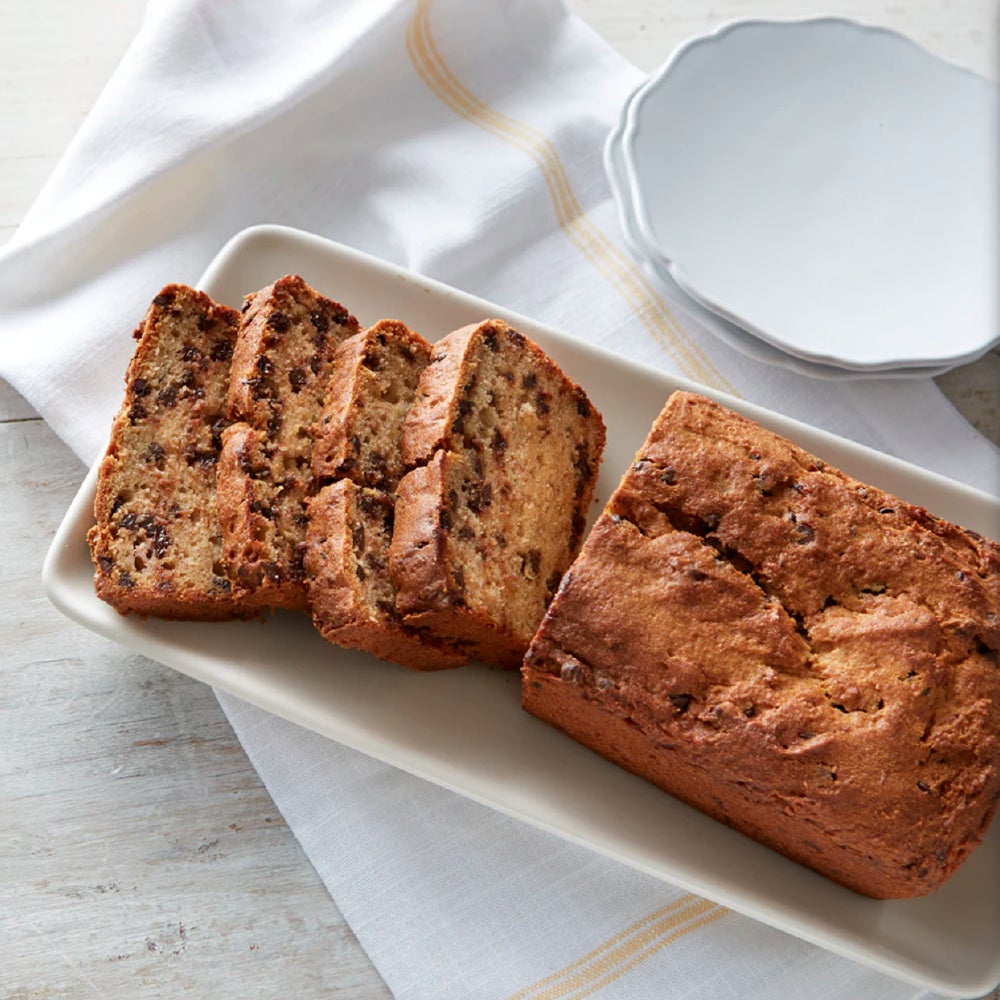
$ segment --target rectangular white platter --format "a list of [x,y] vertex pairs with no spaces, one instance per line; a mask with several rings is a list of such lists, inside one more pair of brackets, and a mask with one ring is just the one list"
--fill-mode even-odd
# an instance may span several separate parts
[[[65,615],[116,642],[348,746],[835,952],[927,989],[954,996],[980,995],[1000,981],[1000,823],[994,823],[987,840],[941,890],[925,899],[884,902],[861,897],[755,843],[619,769],[521,710],[518,674],[477,666],[423,675],[324,643],[305,616],[280,613],[265,622],[206,624],[124,618],[95,598],[86,533],[92,522],[96,467],[86,479],[52,542],[43,573],[48,596]],[[384,317],[399,318],[432,341],[460,326],[492,316],[505,319],[543,347],[588,392],[608,424],[608,443],[597,492],[602,504],[614,489],[669,394],[679,387],[703,392],[790,438],[827,461],[951,520],[991,536],[1000,522],[1000,503],[988,496],[814,428],[594,348],[502,308],[310,234],[272,226],[248,229],[224,246],[199,285],[217,300],[239,308],[243,296],[287,273],[297,273],[322,292],[346,304],[364,326]]]

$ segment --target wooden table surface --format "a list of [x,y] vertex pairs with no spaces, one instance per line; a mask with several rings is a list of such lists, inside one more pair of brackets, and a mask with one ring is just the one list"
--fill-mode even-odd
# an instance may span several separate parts
[[[203,996],[217,998],[257,996],[378,998],[389,994],[277,812],[207,687],[96,637],[62,618],[42,595],[38,574],[47,545],[84,473],[83,467],[10,387],[0,381],[0,452],[4,457],[0,504],[5,570],[0,579],[0,861],[0,996],[17,1000],[57,997]],[[31,5],[2,0],[0,41],[0,244],[11,235],[106,81],[138,26],[143,5],[139,0],[37,0]],[[819,12],[800,0],[769,0],[751,8],[737,0],[648,2],[633,0],[572,0],[571,6],[639,67],[652,70],[683,39],[743,15],[797,17]],[[824,4],[820,10],[897,28],[948,59],[995,77],[996,0],[900,3],[890,0]],[[938,380],[958,408],[994,441],[1000,441],[996,386],[1000,383],[1000,356],[995,352]]]

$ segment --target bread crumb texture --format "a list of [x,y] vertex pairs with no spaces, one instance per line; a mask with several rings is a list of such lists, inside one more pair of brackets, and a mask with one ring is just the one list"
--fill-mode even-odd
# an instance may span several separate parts
[[305,564],[311,611],[316,627],[328,641],[362,650],[414,669],[426,670],[456,667],[468,662],[467,651],[423,633],[404,623],[396,608],[396,593],[389,571],[389,550],[394,527],[395,491],[404,472],[401,450],[402,426],[414,399],[419,378],[431,358],[431,346],[418,334],[397,321],[384,320],[342,343],[336,352],[322,413],[316,427],[312,463],[313,477],[322,489],[309,501]]
[[223,560],[229,579],[244,601],[257,608],[280,607],[308,611],[304,564],[307,518],[306,503],[312,489],[311,467],[314,425],[319,418],[335,351],[340,343],[359,332],[358,322],[342,305],[317,293],[300,276],[290,275],[246,298],[233,360],[227,414],[231,425],[224,433],[219,466],[217,504],[223,535]]
[[399,484],[389,566],[397,589],[397,607],[407,623],[450,641],[465,644],[475,658],[501,666],[517,667],[567,567],[580,548],[605,439],[604,421],[585,395],[537,346],[499,319],[460,329],[439,341],[421,377],[416,399],[403,427],[402,454],[409,471]]
[[861,893],[886,899],[927,894],[949,877],[982,839],[1000,798],[1000,573],[1000,546],[828,466],[776,434],[699,395],[673,394],[566,577],[524,661],[524,707],[599,752],[717,818]]
[[214,501],[216,470],[226,418],[226,394],[239,317],[235,311],[212,302],[209,297],[184,285],[168,285],[157,294],[134,334],[138,342],[126,375],[124,402],[113,423],[109,445],[100,466],[95,505],[96,524],[87,535],[96,569],[95,584],[97,595],[121,612],[170,618],[223,619],[246,613],[222,567],[220,531]]

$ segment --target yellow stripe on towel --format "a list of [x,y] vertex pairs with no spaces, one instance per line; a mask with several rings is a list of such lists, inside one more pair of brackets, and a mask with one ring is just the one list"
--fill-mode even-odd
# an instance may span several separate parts
[[672,356],[683,373],[705,384],[729,391],[731,387],[696,344],[692,343],[636,265],[617,248],[607,235],[587,218],[572,188],[568,174],[552,142],[537,130],[494,109],[475,96],[456,78],[439,51],[430,30],[430,11],[434,0],[417,0],[416,9],[407,30],[407,50],[416,71],[432,92],[458,115],[520,150],[533,160],[540,170],[552,200],[559,226],[586,259],[624,299],[646,328]]
[[666,907],[649,915],[563,969],[512,995],[508,1000],[578,1000],[603,988],[686,934],[713,922],[728,913],[726,909],[689,893]]

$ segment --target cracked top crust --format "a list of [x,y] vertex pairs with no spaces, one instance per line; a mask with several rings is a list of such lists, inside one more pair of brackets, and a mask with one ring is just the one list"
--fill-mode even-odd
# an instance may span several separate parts
[[925,894],[945,880],[982,838],[1000,795],[999,547],[994,543],[836,470],[777,435],[701,396],[676,392],[667,405],[564,581],[524,663],[524,698],[527,709],[703,810],[859,892],[886,898]]

